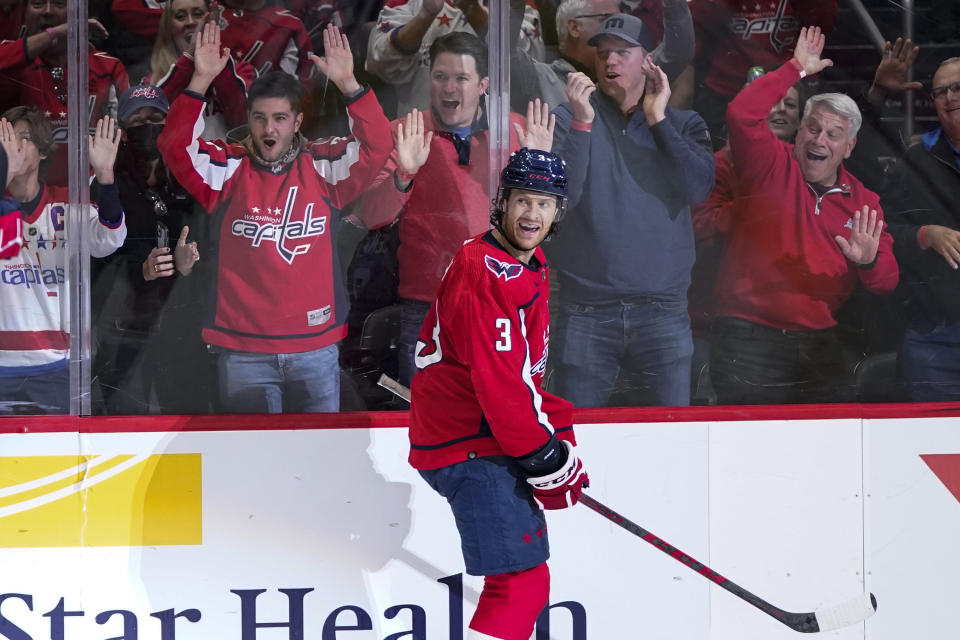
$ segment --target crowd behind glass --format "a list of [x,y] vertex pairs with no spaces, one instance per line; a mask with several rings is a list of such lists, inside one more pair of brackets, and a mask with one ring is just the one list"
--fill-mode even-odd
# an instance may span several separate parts
[[[91,410],[94,414],[318,412],[407,408],[404,402],[377,384],[383,373],[409,387],[416,371],[417,336],[446,267],[462,242],[490,228],[492,138],[488,6],[480,0],[220,0],[89,0],[87,60],[68,59],[68,0],[0,0],[0,176],[6,187],[0,214],[0,414],[65,413],[69,409],[70,311],[67,228],[75,229],[89,252]],[[958,400],[960,392],[960,213],[953,204],[960,187],[960,14],[950,3],[918,2],[905,21],[900,4],[878,0],[866,5],[886,44],[870,39],[862,17],[840,0],[502,0],[502,18],[509,23],[509,152],[524,147],[552,150],[567,160],[567,216],[544,248],[552,269],[548,389],[582,407]],[[68,65],[88,74],[90,205],[69,227]]]

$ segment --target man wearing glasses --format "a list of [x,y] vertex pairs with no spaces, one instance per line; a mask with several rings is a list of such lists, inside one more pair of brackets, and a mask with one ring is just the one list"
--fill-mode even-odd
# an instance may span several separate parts
[[899,368],[910,399],[916,401],[945,401],[960,398],[960,298],[956,293],[960,284],[960,213],[955,199],[960,190],[960,57],[943,60],[933,76],[932,90],[939,126],[922,137],[922,141],[909,149],[894,171],[882,203],[889,216],[890,232],[895,240],[894,249],[907,302],[908,325],[900,348]]
[[[567,102],[566,92],[567,76],[574,72],[582,72],[595,81],[597,60],[596,48],[588,43],[606,19],[621,11],[616,0],[564,0],[557,9],[556,22],[559,56],[549,64],[534,59],[522,48],[520,22],[523,16],[524,0],[511,0],[511,35],[513,39],[511,63],[511,103],[515,111],[523,112],[528,102],[538,98],[554,107]],[[695,49],[694,27],[690,12],[684,0],[662,0],[664,38],[653,51],[654,63],[662,68],[671,83],[692,60]]]

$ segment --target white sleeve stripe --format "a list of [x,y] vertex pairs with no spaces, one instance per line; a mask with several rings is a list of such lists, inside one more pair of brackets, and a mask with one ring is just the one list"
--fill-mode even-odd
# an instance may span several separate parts
[[204,116],[201,110],[195,123],[190,143],[186,149],[195,170],[201,178],[204,184],[216,191],[221,191],[226,181],[233,175],[240,165],[242,158],[228,156],[225,164],[211,162],[209,153],[200,151],[199,140],[205,125]]
[[154,85],[162,88],[165,83],[169,81],[170,78],[173,73],[176,66],[175,64],[172,64],[164,76],[154,81]]
[[3,231],[4,230],[0,229],[0,251],[6,251],[16,246],[22,246],[22,219],[17,211],[11,214],[15,216],[14,220],[16,229],[14,231],[11,238],[6,241],[4,240]]
[[434,348],[434,353],[425,356],[421,355],[424,350],[428,345],[420,340],[417,341],[415,353],[415,365],[418,370],[424,369],[442,360],[443,354],[440,342],[439,300],[436,304],[436,317],[437,319],[432,331],[432,340]]
[[318,174],[330,185],[335,185],[340,181],[348,178],[350,174],[350,168],[359,161],[360,151],[360,144],[358,140],[352,139],[347,145],[342,155],[334,160],[327,158],[314,158],[313,165]]
[[551,423],[547,414],[543,412],[542,408],[543,398],[533,380],[531,373],[530,351],[526,333],[525,318],[525,314],[524,309],[519,309],[520,328],[523,339],[525,349],[524,360],[522,367],[522,377],[524,382],[531,394],[535,411],[537,416],[537,421],[552,434],[555,430]]
[[296,76],[300,66],[299,48],[294,38],[291,37],[286,46],[279,64],[281,70],[287,72],[288,74]]

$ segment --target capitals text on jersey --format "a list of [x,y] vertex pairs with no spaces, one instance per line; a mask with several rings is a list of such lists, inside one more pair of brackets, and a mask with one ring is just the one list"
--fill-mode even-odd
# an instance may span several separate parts
[[[324,235],[326,230],[327,216],[311,217],[316,203],[311,202],[305,205],[303,220],[291,220],[298,188],[294,186],[289,188],[285,206],[279,222],[261,222],[256,220],[244,219],[235,220],[231,227],[232,235],[249,238],[253,247],[259,247],[263,241],[274,241],[277,253],[290,265],[296,256],[306,253],[311,247],[309,242],[295,245],[291,250],[285,241]],[[263,211],[268,214],[271,209],[267,208]],[[279,213],[279,209],[273,209],[274,213]]]

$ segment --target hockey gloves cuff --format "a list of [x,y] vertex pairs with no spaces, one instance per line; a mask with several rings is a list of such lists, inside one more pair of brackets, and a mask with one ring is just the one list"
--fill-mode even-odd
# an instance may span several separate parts
[[551,510],[566,508],[574,505],[578,502],[583,488],[589,486],[589,480],[581,462],[576,455],[573,446],[568,442],[562,441],[567,450],[567,460],[561,468],[545,476],[528,477],[526,481],[532,485],[534,497],[544,510]]

